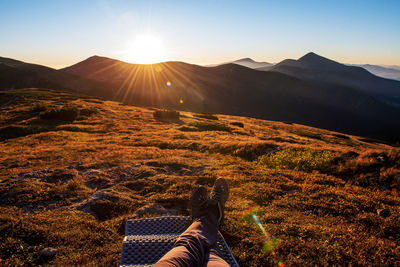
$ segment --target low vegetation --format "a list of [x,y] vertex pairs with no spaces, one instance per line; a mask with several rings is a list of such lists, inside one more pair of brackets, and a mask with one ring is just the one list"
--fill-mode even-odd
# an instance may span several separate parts
[[49,109],[40,113],[40,118],[42,119],[51,120],[72,121],[76,120],[79,116],[80,112],[78,108],[76,107],[61,107],[63,108],[59,108]]
[[216,115],[208,113],[201,113],[199,114],[193,114],[194,117],[206,119],[211,120],[218,120],[218,117]]
[[20,125],[16,126],[8,126],[1,128],[0,129],[0,141],[6,140],[7,139],[21,137],[32,134],[40,132],[42,130],[38,127],[37,127],[29,125],[25,126],[26,125]]
[[[126,219],[170,214],[189,215],[190,192],[199,184],[206,186],[209,191],[217,177],[225,177],[230,183],[231,193],[226,208],[226,220],[221,230],[240,266],[273,266],[280,262],[287,266],[340,266],[357,265],[398,266],[400,256],[400,149],[386,144],[364,141],[357,137],[299,125],[217,114],[218,121],[199,117],[192,113],[181,111],[178,123],[154,119],[155,110],[120,104],[116,102],[81,97],[71,94],[39,89],[0,91],[0,99],[19,99],[0,108],[0,266],[65,266],[86,265],[113,266],[119,263]],[[72,120],[67,120],[56,111],[53,119],[43,119],[39,113],[61,109],[74,106],[80,113]],[[58,250],[54,258],[44,258],[39,252],[48,246]],[[254,221],[254,213],[265,230],[266,235]],[[231,123],[245,121],[245,128]]]
[[243,128],[244,126],[245,125],[241,122],[231,122],[230,125],[231,125]]
[[178,120],[180,116],[180,114],[178,111],[170,110],[155,110],[153,114],[154,118],[161,120]]
[[230,132],[232,129],[228,126],[227,125],[222,123],[218,123],[203,121],[195,121],[190,123],[189,124],[189,125],[194,127],[199,131],[223,131]]
[[32,106],[31,111],[34,112],[43,112],[48,110],[48,109],[47,105],[41,102],[37,102],[39,103],[36,103]]
[[303,171],[307,172],[311,172],[315,170],[322,171],[326,171],[331,168],[336,157],[334,153],[330,151],[320,151],[312,149],[300,149],[290,148],[286,149],[258,157],[257,164],[263,167],[269,168],[280,169],[289,169]]

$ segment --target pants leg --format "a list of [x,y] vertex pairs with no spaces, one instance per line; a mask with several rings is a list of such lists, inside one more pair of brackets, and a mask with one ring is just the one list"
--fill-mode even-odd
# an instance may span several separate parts
[[224,260],[224,259],[220,257],[216,250],[212,249],[211,248],[206,259],[207,265],[205,266],[210,267],[225,267],[230,265]]
[[175,243],[174,248],[164,255],[154,266],[158,267],[165,266],[206,266],[208,261],[212,264],[220,264],[225,263],[225,265],[209,265],[212,266],[229,266],[226,262],[215,253],[209,250],[215,244],[217,237],[218,229],[217,225],[218,225],[217,219],[212,213],[195,220],[184,233],[182,233]]

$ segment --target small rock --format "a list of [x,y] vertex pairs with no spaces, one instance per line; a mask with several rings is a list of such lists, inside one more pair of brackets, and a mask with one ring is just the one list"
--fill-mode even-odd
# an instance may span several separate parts
[[389,189],[387,186],[384,185],[380,187],[380,191],[382,192],[386,192],[390,190]]
[[390,216],[391,214],[391,212],[389,208],[383,208],[385,209],[381,209],[377,210],[377,214],[382,217],[386,218]]
[[50,247],[49,248],[45,248],[40,251],[40,256],[44,257],[45,258],[52,258],[56,255],[57,251],[58,250]]
[[378,161],[379,160],[381,162],[385,162],[386,160],[385,156],[381,155],[380,155],[376,157]]

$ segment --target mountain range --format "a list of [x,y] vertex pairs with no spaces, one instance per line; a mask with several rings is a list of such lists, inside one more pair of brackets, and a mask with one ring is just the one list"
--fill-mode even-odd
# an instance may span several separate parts
[[9,58],[0,57],[0,90],[2,90],[35,87],[42,88],[47,88],[59,90],[63,90],[80,93],[91,95],[102,96],[111,90],[105,83],[100,83],[90,79],[80,76],[73,75],[68,73],[40,65],[27,63]]
[[[382,65],[362,64],[347,64],[345,65],[360,67],[365,69],[371,73],[379,77],[396,80],[400,80],[400,66],[386,66]],[[268,66],[269,67],[273,67],[274,63],[262,62],[257,62],[250,58],[244,58],[237,60],[220,64],[207,65],[210,66],[216,66],[225,64],[232,63],[244,66],[250,68],[254,69],[258,69],[265,68],[265,70],[269,70]]]
[[0,88],[43,87],[77,92],[119,101],[129,104],[202,112],[247,116],[271,120],[297,123],[347,133],[362,135],[392,141],[399,141],[400,125],[398,102],[400,82],[377,77],[360,67],[347,66],[322,57],[310,52],[298,60],[285,60],[273,66],[265,66],[256,70],[232,63],[211,67],[206,67],[180,62],[167,62],[149,65],[133,64],[105,57],[94,56],[69,67],[58,70],[8,59],[0,58]]
[[320,56],[314,53],[309,53],[297,60],[287,59],[275,65],[266,67],[258,68],[258,70],[279,72],[311,82],[321,84],[326,84],[350,87],[372,95],[390,105],[400,107],[400,82],[375,76],[363,68],[356,66],[348,66]]

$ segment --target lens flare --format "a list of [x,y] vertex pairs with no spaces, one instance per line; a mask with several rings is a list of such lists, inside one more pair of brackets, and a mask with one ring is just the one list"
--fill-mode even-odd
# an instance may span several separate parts
[[172,85],[170,81],[167,81],[166,85],[169,87]]
[[239,218],[241,222],[249,224],[253,223],[253,221],[252,217],[254,213],[255,215],[260,208],[259,206],[255,205],[250,207],[241,213],[240,217]]
[[183,104],[183,100],[181,98],[180,100],[180,104]]
[[[246,224],[250,224],[255,222],[263,234],[265,238],[265,240],[262,247],[262,251],[265,252],[270,252],[274,251],[277,246],[281,243],[281,242],[280,238],[274,237],[269,234],[261,223],[256,213],[259,211],[260,207],[258,206],[252,206],[246,210],[241,214],[240,219],[242,222]],[[279,260],[278,266],[283,266],[283,262]]]

